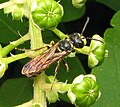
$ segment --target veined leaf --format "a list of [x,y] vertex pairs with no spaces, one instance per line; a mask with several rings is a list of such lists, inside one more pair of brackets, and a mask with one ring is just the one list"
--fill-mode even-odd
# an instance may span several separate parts
[[93,107],[119,107],[120,105],[120,74],[120,28],[119,28],[117,23],[120,23],[120,11],[116,13],[111,22],[111,25],[115,27],[107,29],[104,35],[104,38],[106,43],[107,49],[109,53],[108,52],[108,57],[107,57],[102,65],[93,69],[92,73],[96,75],[97,80],[100,86],[101,94],[102,92],[100,100],[93,105]]

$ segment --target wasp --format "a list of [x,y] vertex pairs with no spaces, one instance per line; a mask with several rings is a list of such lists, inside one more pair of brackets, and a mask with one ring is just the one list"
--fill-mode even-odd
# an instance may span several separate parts
[[47,50],[41,54],[32,59],[27,63],[26,63],[22,69],[22,74],[28,77],[34,77],[41,73],[43,71],[47,68],[53,63],[57,61],[58,63],[55,70],[55,77],[58,71],[59,65],[60,67],[60,62],[67,56],[72,52],[76,51],[75,50],[75,48],[82,48],[86,45],[85,44],[83,40],[84,39],[90,39],[102,42],[103,44],[103,41],[87,37],[83,37],[82,35],[89,20],[89,18],[87,18],[87,20],[85,24],[81,33],[82,34],[76,33],[72,33],[74,34],[69,35],[63,40],[61,40],[59,41]]
[[74,34],[69,35],[69,37],[64,39],[65,40],[61,40],[55,44],[47,50],[41,54],[32,59],[27,63],[24,66],[22,70],[22,74],[28,77],[34,77],[41,73],[43,71],[47,68],[53,63],[57,61],[58,62],[57,66],[55,70],[55,74],[57,74],[59,66],[60,66],[60,63],[64,57],[68,56],[70,53],[75,51],[74,48],[74,47],[77,48],[82,48],[84,47],[84,43],[82,39],[79,35],[78,33],[74,33]]

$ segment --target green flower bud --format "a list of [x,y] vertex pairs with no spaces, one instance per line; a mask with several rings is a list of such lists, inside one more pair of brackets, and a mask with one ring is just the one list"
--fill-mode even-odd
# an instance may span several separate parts
[[16,5],[16,6],[12,12],[12,15],[13,19],[17,20],[21,20],[23,16],[24,12],[24,11],[22,7],[24,6],[21,5]]
[[0,66],[0,78],[2,78],[5,72],[8,68],[8,65],[4,63],[1,63]]
[[82,107],[87,107],[91,105],[97,101],[100,96],[100,93],[98,85],[96,82],[96,79],[94,75],[90,74],[85,76],[83,75],[81,75],[75,78],[72,84],[73,85],[72,87],[68,92],[68,96],[71,102],[77,106]]
[[[103,38],[102,38],[98,35],[97,34],[92,37],[92,38],[97,40],[92,40],[90,44],[90,52],[88,56],[88,66],[91,68],[96,67],[94,66],[100,65],[103,61],[105,57],[106,50],[105,45]],[[101,41],[96,41],[99,40]]]
[[52,90],[46,92],[46,96],[48,100],[49,103],[55,103],[59,98],[58,93],[55,91],[50,91]]
[[88,65],[91,69],[92,68],[98,65],[99,63],[99,61],[97,60],[95,55],[91,52],[88,56]]
[[72,0],[72,3],[74,7],[78,8],[82,8],[85,4],[87,0]]
[[36,24],[41,28],[44,29],[52,29],[56,27],[57,27],[57,26],[61,20],[61,19],[63,15],[63,9],[61,5],[57,2],[53,0],[41,0],[37,2],[37,5],[36,9],[32,12],[33,19]]
[[[59,86],[57,87],[58,89],[55,89],[55,91],[60,93],[62,94],[66,92],[66,90],[60,89],[59,88],[61,88],[61,87],[65,87],[66,84],[66,82],[65,83],[64,82],[58,82],[58,80],[54,76],[47,76],[48,78],[46,78],[46,81],[47,83],[51,83],[51,88],[53,84],[53,88],[55,84],[57,84],[57,86]],[[60,87],[58,88],[58,87]],[[54,89],[53,90],[54,90]]]
[[52,82],[57,83],[58,80],[52,75],[48,76],[48,78],[46,80],[47,83],[54,83]]

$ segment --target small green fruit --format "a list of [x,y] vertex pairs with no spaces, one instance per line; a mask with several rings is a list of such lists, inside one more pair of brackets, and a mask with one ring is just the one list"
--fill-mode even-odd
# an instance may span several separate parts
[[[104,60],[106,52],[106,48],[105,43],[103,39],[104,38],[102,38],[98,35],[97,34],[92,37],[92,38],[97,40],[92,40],[90,44],[90,51],[88,57],[88,65],[91,69],[92,68],[96,66],[101,64]],[[96,41],[99,40],[101,41]]]
[[96,81],[96,79],[94,75],[90,74],[88,75],[81,75],[75,78],[72,84],[73,84],[72,88],[69,90],[68,95],[69,98],[72,103],[73,104],[74,104],[79,107],[87,107],[91,105],[97,101],[100,96],[100,93],[98,85]]
[[33,19],[36,24],[42,29],[54,29],[60,22],[63,15],[63,9],[61,5],[57,2],[53,0],[41,0],[37,2],[37,6],[35,10],[32,12]]
[[22,5],[16,5],[13,11],[12,10],[12,15],[13,19],[17,20],[21,20],[23,16],[24,12],[23,7],[22,9]]
[[46,96],[47,98],[49,103],[55,103],[59,98],[58,93],[54,91],[48,91],[46,92]]
[[72,3],[74,7],[78,8],[82,8],[85,4],[87,0],[72,0]]

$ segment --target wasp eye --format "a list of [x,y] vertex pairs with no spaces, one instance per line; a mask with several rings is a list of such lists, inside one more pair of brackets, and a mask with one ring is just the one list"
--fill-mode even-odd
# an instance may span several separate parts
[[73,43],[73,45],[77,48],[83,48],[84,47],[84,43],[78,33],[75,33],[70,35],[70,39]]

